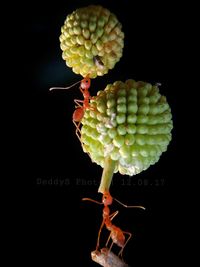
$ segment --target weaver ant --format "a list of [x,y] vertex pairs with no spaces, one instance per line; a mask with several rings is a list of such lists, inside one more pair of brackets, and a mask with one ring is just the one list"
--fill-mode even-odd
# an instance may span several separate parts
[[[146,209],[142,206],[128,206],[124,204],[118,200],[112,197],[109,192],[104,192],[103,196],[102,197],[102,202],[97,201],[90,198],[83,198],[82,200],[86,201],[85,200],[93,202],[102,205],[104,205],[103,212],[103,220],[98,233],[97,243],[96,247],[96,251],[100,250],[99,249],[100,237],[103,226],[105,225],[106,227],[110,232],[110,234],[108,238],[106,244],[107,248],[110,238],[112,239],[112,242],[109,248],[109,252],[110,251],[114,243],[120,247],[121,247],[121,249],[117,255],[122,257],[122,253],[125,247],[132,236],[133,235],[129,232],[123,231],[118,227],[111,223],[112,219],[118,214],[118,211],[116,211],[110,215],[110,210],[108,206],[112,204],[113,200],[117,201],[118,203],[127,208],[140,208],[145,210]],[[125,235],[126,233],[129,237],[125,241]]]
[[76,105],[75,108],[76,108],[73,114],[72,119],[73,122],[76,128],[76,134],[81,143],[82,143],[80,136],[80,127],[81,121],[84,115],[84,113],[86,109],[90,109],[93,110],[92,106],[91,108],[89,102],[92,97],[90,95],[89,89],[91,84],[91,80],[88,75],[85,78],[78,82],[68,87],[53,87],[48,90],[50,91],[59,89],[63,90],[67,90],[79,83],[80,83],[80,87],[79,88],[82,94],[84,99],[83,100],[75,99],[74,101]]

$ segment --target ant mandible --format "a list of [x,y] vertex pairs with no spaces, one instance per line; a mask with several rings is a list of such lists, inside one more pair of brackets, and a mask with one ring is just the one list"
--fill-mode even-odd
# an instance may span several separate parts
[[[106,244],[106,248],[107,246],[111,237],[112,241],[109,250],[110,251],[114,243],[120,247],[122,248],[119,252],[118,256],[122,256],[123,251],[128,242],[132,236],[133,235],[129,232],[123,231],[118,227],[111,223],[112,219],[118,214],[118,211],[116,211],[110,215],[110,210],[108,206],[112,204],[113,200],[113,199],[123,206],[127,208],[140,208],[145,210],[146,209],[142,206],[128,206],[124,204],[118,200],[112,197],[109,192],[104,192],[103,196],[102,197],[102,202],[99,202],[90,198],[83,198],[82,200],[86,201],[85,200],[93,202],[102,205],[104,205],[103,212],[103,220],[99,230],[98,235],[96,249],[98,251],[100,244],[99,246],[100,241],[100,237],[103,226],[105,225],[106,227],[110,232],[110,234],[107,240]],[[125,233],[129,236],[125,242]]]
[[59,89],[63,90],[67,90],[79,83],[80,83],[80,87],[79,88],[82,94],[84,99],[83,100],[75,99],[74,101],[76,105],[75,108],[76,108],[73,114],[72,119],[73,122],[76,128],[76,134],[81,143],[82,143],[80,135],[80,127],[81,121],[84,115],[85,110],[88,109],[94,109],[91,107],[89,102],[92,97],[90,95],[89,89],[91,84],[91,80],[89,77],[89,75],[88,74],[85,78],[80,81],[75,83],[72,85],[68,87],[53,87],[48,90],[50,91]]

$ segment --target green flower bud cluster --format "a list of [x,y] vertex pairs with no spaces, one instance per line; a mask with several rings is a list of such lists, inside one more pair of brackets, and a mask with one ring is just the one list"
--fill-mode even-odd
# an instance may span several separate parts
[[121,174],[134,175],[146,169],[158,161],[162,153],[167,150],[167,147],[171,139],[171,131],[173,127],[172,120],[171,110],[167,102],[165,97],[160,94],[158,86],[145,82],[130,80],[125,82],[117,81],[112,84],[107,85],[104,91],[99,91],[96,97],[91,100],[90,109],[86,109],[82,122],[81,135],[84,151],[89,154],[92,160],[104,168],[105,158],[109,156],[115,163],[115,172],[119,171]]
[[88,74],[91,79],[106,74],[110,68],[111,70],[121,57],[124,44],[124,34],[121,30],[121,25],[116,16],[107,9],[100,6],[89,5],[91,6],[81,8],[68,15],[61,30],[60,41],[60,45],[63,52],[62,57],[66,62],[67,66],[72,67],[73,73],[80,74],[84,77]]

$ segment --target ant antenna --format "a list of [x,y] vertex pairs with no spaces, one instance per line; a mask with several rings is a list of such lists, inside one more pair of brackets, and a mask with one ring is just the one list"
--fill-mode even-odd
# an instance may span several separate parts
[[142,206],[130,206],[126,205],[115,198],[113,198],[113,199],[123,206],[127,208],[139,208],[145,210],[146,208]]
[[48,90],[50,91],[55,90],[67,90],[71,88],[82,81],[83,80],[79,81],[75,83],[70,86],[66,87],[52,87]]
[[100,205],[104,204],[100,202],[92,199],[90,198],[82,198],[83,201],[90,201]]

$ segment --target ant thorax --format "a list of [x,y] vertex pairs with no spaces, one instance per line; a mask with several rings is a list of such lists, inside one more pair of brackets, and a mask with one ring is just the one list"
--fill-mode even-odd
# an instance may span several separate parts
[[90,94],[88,90],[85,89],[82,91],[84,99],[89,99],[90,98]]
[[110,214],[110,210],[108,206],[105,206],[103,210],[103,218],[107,218],[109,215]]

